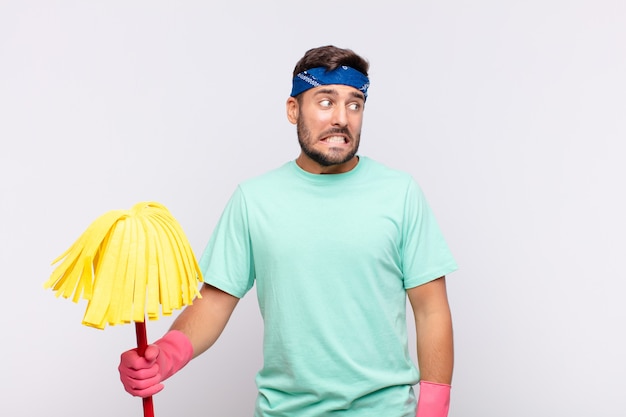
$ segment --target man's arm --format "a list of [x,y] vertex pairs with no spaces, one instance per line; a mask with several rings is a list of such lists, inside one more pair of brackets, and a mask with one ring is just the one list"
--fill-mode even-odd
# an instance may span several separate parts
[[147,347],[143,356],[139,356],[137,349],[128,350],[121,355],[119,370],[121,380],[127,392],[135,396],[146,397],[152,396],[163,389],[162,382],[180,370],[193,358],[199,355],[214,344],[224,329],[239,299],[210,285],[204,284],[200,291],[202,298],[195,299],[192,305],[187,306],[176,319],[170,329],[163,337]]
[[420,388],[416,417],[446,417],[448,413],[450,397],[450,387],[453,369],[453,336],[451,315],[447,297],[445,277],[441,277],[433,281],[407,290],[408,297],[412,306],[415,320],[418,363],[421,375]]
[[177,330],[185,334],[193,346],[193,357],[198,356],[212,346],[220,336],[226,325],[239,300],[240,299],[208,284],[204,284],[200,291],[202,298],[195,299],[192,305],[187,306],[176,319],[169,330]]
[[453,336],[451,315],[447,297],[445,276],[424,284],[407,290],[408,297],[411,304],[415,320],[418,364],[422,380],[447,384],[451,384],[454,357],[453,348]]

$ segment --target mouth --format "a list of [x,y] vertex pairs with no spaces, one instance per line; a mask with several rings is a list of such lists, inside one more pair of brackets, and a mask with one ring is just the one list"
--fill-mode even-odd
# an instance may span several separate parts
[[335,135],[336,136],[329,136],[322,139],[321,138],[321,142],[331,145],[343,145],[349,143],[348,137]]

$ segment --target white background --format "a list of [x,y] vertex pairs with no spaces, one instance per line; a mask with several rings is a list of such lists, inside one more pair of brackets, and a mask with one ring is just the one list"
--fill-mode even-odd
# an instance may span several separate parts
[[[85,304],[57,298],[42,286],[54,268],[50,264],[100,215],[147,199],[164,203],[183,226],[197,255],[202,251],[224,205],[237,183],[292,159],[299,153],[294,127],[287,122],[284,109],[294,64],[308,48],[329,44],[352,48],[371,61],[371,88],[365,114],[361,153],[414,175],[426,193],[461,268],[447,279],[455,326],[456,360],[450,417],[626,416],[624,323],[626,318],[623,260],[625,255],[624,148],[626,133],[626,5],[622,0],[418,1],[215,2],[211,1],[1,1],[0,8],[0,263],[2,272],[0,406],[1,416],[141,416],[141,401],[124,393],[117,374],[118,354],[135,344],[133,326],[116,326],[100,331],[80,325]],[[251,416],[255,396],[254,375],[260,365],[262,327],[253,291],[241,301],[228,327],[216,346],[168,381],[164,392],[155,397],[155,415]],[[152,341],[165,331],[174,317],[147,324]]]

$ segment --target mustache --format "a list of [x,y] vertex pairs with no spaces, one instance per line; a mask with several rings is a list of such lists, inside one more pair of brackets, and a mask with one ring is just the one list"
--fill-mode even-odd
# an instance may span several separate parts
[[341,128],[333,128],[323,132],[318,136],[320,137],[329,136],[339,134],[347,136],[352,142],[353,138],[353,137],[351,133],[347,127],[343,127]]

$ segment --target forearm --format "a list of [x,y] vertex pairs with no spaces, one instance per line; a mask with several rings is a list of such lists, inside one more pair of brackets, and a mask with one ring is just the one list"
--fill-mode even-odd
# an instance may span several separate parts
[[171,326],[171,330],[178,330],[184,333],[189,339],[193,347],[194,352],[193,357],[198,356],[212,346],[218,339],[225,327],[239,299],[214,287],[204,284],[200,291],[202,298],[197,298],[192,305],[186,307],[177,318]]
[[445,277],[441,277],[430,282],[408,290],[408,296],[412,306],[415,320],[418,363],[421,376],[420,389],[416,417],[446,417],[448,414],[453,366],[453,340],[451,315],[448,303],[446,290]]
[[452,322],[447,296],[445,277],[441,277],[425,284],[407,290],[414,314],[416,334],[418,364],[422,380],[446,384],[451,384],[454,358],[453,345]]
[[451,384],[454,360],[453,338],[452,323],[449,308],[445,308],[440,311],[431,312],[416,316],[416,332],[418,364],[422,380],[447,384]]

